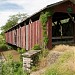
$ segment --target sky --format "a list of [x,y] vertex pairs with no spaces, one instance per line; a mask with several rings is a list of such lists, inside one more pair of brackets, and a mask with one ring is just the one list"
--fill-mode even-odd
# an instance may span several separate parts
[[[6,24],[6,23],[9,18],[9,16],[20,13],[27,13],[29,15],[35,14],[34,13],[39,11],[41,9],[47,6],[48,5],[61,1],[63,0],[0,0],[0,27]],[[1,31],[0,30],[0,32],[1,32]]]

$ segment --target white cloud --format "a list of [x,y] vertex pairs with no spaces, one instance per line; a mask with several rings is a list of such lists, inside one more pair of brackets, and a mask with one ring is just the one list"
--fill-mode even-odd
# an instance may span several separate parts
[[4,26],[7,21],[9,17],[9,15],[17,14],[18,12],[22,13],[26,13],[30,15],[34,14],[35,12],[39,12],[38,11],[46,6],[56,2],[60,1],[62,0],[0,0],[0,3],[4,2],[2,3],[7,2],[12,3],[22,6],[24,9],[18,11],[14,11],[13,9],[12,13],[9,9],[9,11],[1,11],[0,9],[0,28],[3,24]]
[[10,14],[11,15],[17,14],[17,12],[1,12],[0,15],[0,25],[3,24],[1,25],[5,25],[5,24],[9,18]]

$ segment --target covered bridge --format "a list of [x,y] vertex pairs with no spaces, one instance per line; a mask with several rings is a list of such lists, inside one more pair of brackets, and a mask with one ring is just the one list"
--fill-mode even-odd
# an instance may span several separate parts
[[48,18],[47,25],[47,31],[48,39],[49,39],[48,41],[47,48],[50,49],[52,48],[52,45],[63,43],[75,43],[75,20],[74,22],[75,18],[75,4],[72,2],[68,0],[65,0],[58,2],[47,6],[38,12],[27,18],[27,19],[11,28],[5,32],[5,38],[7,43],[13,45],[14,45],[21,48],[25,48],[27,50],[33,49],[31,48],[34,47],[35,44],[39,44],[41,47],[43,43],[43,34],[42,25],[40,21],[40,16],[42,12],[47,12],[45,11],[51,12],[52,10],[53,15]]

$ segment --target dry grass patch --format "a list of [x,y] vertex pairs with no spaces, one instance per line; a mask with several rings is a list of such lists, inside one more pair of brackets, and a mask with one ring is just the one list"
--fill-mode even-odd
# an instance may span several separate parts
[[[42,59],[41,58],[40,66],[42,69],[41,70],[37,71],[33,74],[30,75],[36,75],[34,74],[41,75],[75,75],[75,46],[63,45],[57,45],[50,51],[49,52],[49,53],[46,58]],[[42,73],[41,71],[42,70]]]
[[56,62],[48,67],[50,69],[47,69],[44,75],[74,75],[75,73],[75,58],[74,54],[75,54],[74,52],[75,50],[73,50],[74,48],[72,46],[72,50],[70,50],[64,51],[62,55],[60,55]]
[[65,51],[70,50],[75,50],[75,46],[63,45],[56,45],[52,50],[59,51],[63,51],[61,52]]
[[2,53],[6,60],[8,60],[9,56],[11,55],[13,60],[16,61],[20,61],[20,55],[17,51],[13,50],[8,50],[10,51],[3,51]]

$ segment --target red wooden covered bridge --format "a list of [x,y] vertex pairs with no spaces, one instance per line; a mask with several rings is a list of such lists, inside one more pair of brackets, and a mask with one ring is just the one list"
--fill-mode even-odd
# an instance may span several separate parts
[[42,12],[51,11],[53,12],[53,15],[48,18],[47,27],[47,32],[48,38],[49,39],[48,42],[47,46],[49,50],[50,49],[52,48],[52,45],[63,43],[75,43],[75,20],[74,22],[75,18],[75,4],[72,2],[68,0],[63,0],[65,1],[62,1],[49,5],[43,9],[29,17],[27,19],[11,28],[5,32],[5,36],[6,40],[7,43],[21,48],[26,48],[24,49],[29,50],[33,47],[34,47],[35,44],[40,44],[38,45],[42,46],[43,41],[42,37],[43,39],[43,32],[41,23],[39,19]]

